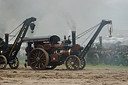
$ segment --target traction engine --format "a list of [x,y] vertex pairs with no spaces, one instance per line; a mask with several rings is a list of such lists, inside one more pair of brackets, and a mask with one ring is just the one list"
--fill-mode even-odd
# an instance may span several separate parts
[[[75,70],[82,69],[86,66],[86,63],[85,56],[91,46],[98,35],[102,29],[106,24],[112,24],[112,21],[108,21],[102,20],[102,22],[100,23],[98,28],[88,43],[85,47],[81,47],[80,45],[75,43],[76,38],[75,33],[75,31],[72,32],[72,46],[70,39],[66,40],[66,38],[62,43],[58,43],[60,42],[60,38],[56,35],[41,37],[32,37],[34,38],[27,37],[22,41],[27,43],[26,52],[27,58],[25,66],[27,65],[31,67],[33,69],[53,69],[57,66],[64,64],[65,64],[67,69],[71,70]],[[111,36],[111,31],[110,34]]]
[[[33,32],[35,25],[33,22],[36,21],[36,18],[32,17],[27,19],[21,24],[22,26],[22,27],[19,31],[17,34],[16,32],[17,36],[13,44],[8,44],[9,38],[9,34],[5,34],[5,43],[4,41],[1,37],[0,40],[0,69],[5,69],[8,63],[11,69],[17,69],[19,65],[19,60],[17,56],[18,51],[19,51],[23,41],[23,39],[25,36],[29,27],[31,28],[32,32]],[[15,28],[11,33],[16,30]]]

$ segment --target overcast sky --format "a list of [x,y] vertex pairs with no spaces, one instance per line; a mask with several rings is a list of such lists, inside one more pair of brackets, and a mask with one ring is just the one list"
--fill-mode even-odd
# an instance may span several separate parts
[[[101,22],[102,19],[112,20],[113,24],[113,36],[116,36],[122,34],[126,36],[127,36],[128,28],[128,0],[0,0],[0,35],[1,35],[6,32],[10,32],[12,30],[21,23],[27,18],[32,17],[36,17],[37,19],[35,33],[34,35],[36,36],[40,36],[49,35],[55,34],[63,38],[63,35],[67,35],[70,34],[70,30],[75,30],[76,27],[77,34],[78,34],[97,24]],[[103,29],[100,35],[108,36],[108,30],[106,26],[105,29]]]

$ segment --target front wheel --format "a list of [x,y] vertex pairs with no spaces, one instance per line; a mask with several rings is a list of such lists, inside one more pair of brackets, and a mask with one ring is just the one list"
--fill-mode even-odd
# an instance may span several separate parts
[[0,69],[5,69],[7,65],[7,60],[5,56],[1,55],[0,56]]
[[65,61],[66,68],[69,70],[78,70],[80,66],[80,60],[77,56],[73,55],[72,55],[68,57],[67,58]]
[[119,66],[120,64],[119,55],[118,57],[117,55],[113,57],[113,65],[115,65]]
[[81,63],[79,69],[81,70],[85,68],[86,64],[86,59],[84,58],[80,58]]
[[128,59],[124,59],[124,61],[122,63],[123,66],[128,66]]
[[12,69],[17,69],[19,66],[19,58],[17,57],[16,56],[13,60],[9,61],[9,67]]

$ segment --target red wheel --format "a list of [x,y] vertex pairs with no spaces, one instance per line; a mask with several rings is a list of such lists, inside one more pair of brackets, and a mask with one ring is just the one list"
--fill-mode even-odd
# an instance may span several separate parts
[[39,69],[37,70],[45,69],[49,62],[49,58],[48,54],[44,49],[40,48],[35,48],[37,49],[32,50],[29,55],[28,58],[28,62],[30,65],[32,69]]

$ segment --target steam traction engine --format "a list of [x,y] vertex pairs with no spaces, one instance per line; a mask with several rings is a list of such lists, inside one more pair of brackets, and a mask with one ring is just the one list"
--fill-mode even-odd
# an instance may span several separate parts
[[[61,40],[60,39],[57,35],[53,35],[53,36],[40,37],[26,38],[28,37],[24,38],[24,42],[27,42],[28,46],[27,44],[26,50],[27,60],[26,60],[28,64],[29,67],[30,65],[32,69],[54,69],[56,66],[61,65],[64,63],[68,56],[70,56],[72,52],[70,52],[74,49],[77,49],[75,50],[80,51],[80,48],[71,48],[73,47],[68,45],[70,42],[70,40],[65,41],[63,44],[61,44],[57,43]],[[79,64],[78,57],[73,58],[77,61],[74,62]]]
[[[60,39],[59,37],[55,35],[51,36],[41,37],[28,38],[24,38],[24,42],[27,42],[28,46],[27,44],[26,51],[27,59],[26,61],[28,65],[29,66],[33,69],[54,69],[56,66],[61,65],[65,63],[67,69],[71,70],[75,70],[82,69],[85,67],[86,63],[85,56],[91,46],[98,35],[102,29],[106,24],[113,24],[111,23],[113,22],[109,21],[102,20],[102,21],[99,25],[98,29],[96,31],[93,36],[88,43],[86,47],[84,47],[84,48],[77,44],[75,44],[75,38],[76,40],[75,32],[72,33],[72,46],[71,44],[70,46],[71,42],[70,40],[64,40],[61,44],[59,43]],[[111,36],[111,32],[110,30],[110,34]],[[26,67],[26,64],[25,65]]]
[[[31,28],[32,32],[33,32],[35,25],[33,22],[36,21],[36,18],[32,17],[27,19],[20,25],[23,25],[18,34],[13,44],[8,44],[8,42],[9,34],[5,34],[5,43],[1,37],[0,40],[0,69],[2,69],[6,68],[6,67],[8,63],[11,69],[15,69],[18,68],[19,64],[19,60],[18,59],[17,54],[20,49],[23,39],[25,36],[29,27]],[[13,30],[12,32],[16,30],[17,29]]]

